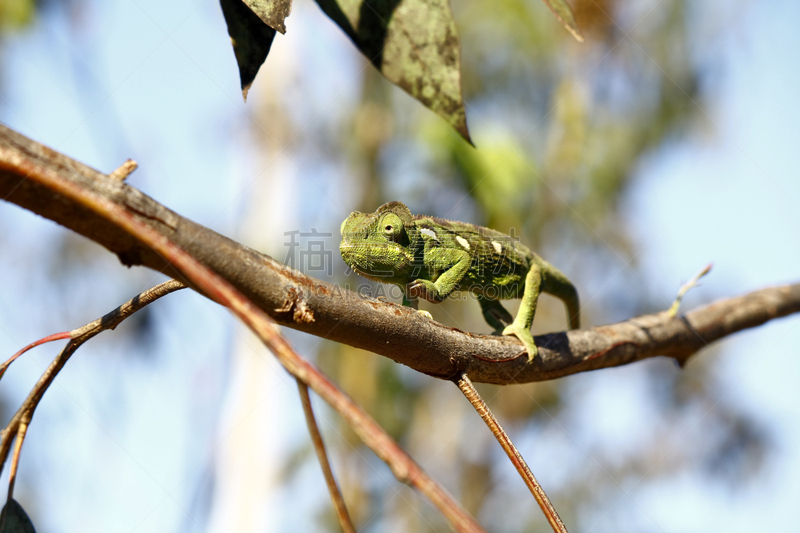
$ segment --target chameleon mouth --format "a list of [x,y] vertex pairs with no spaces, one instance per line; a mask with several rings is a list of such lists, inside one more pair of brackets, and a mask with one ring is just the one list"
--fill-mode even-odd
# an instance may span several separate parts
[[358,267],[359,249],[358,245],[347,240],[343,240],[340,244],[340,254],[347,265],[355,272],[363,276],[368,277],[371,275],[368,273]]
[[364,270],[357,265],[355,261],[351,261],[344,249],[341,252],[343,258],[352,271],[361,276],[370,280],[384,283],[388,283],[386,278],[391,276],[391,272],[383,272],[377,273]]
[[[351,266],[351,269],[359,275],[370,280],[382,283],[391,283],[385,278],[388,276],[379,277],[372,273],[368,273],[356,267]],[[387,272],[383,274],[388,274]]]
[[357,251],[358,247],[353,243],[347,240],[343,240],[340,244],[340,253],[345,262],[352,267],[354,260],[357,255]]
[[384,255],[376,254],[375,247],[368,246],[361,242],[354,242],[347,239],[343,239],[340,244],[340,253],[344,261],[352,271],[363,277],[373,281],[384,283],[391,283],[391,279],[395,277],[397,272],[397,267],[386,261]]

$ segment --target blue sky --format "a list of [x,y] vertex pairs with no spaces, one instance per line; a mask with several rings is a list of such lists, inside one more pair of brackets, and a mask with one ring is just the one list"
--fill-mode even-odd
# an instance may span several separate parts
[[[335,233],[345,205],[316,208],[316,199],[343,199],[355,184],[317,161],[314,153],[268,154],[253,131],[254,111],[277,91],[301,128],[313,128],[320,113],[343,114],[359,96],[358,74],[364,65],[341,34],[310,2],[296,5],[285,37],[277,36],[270,60],[258,77],[247,105],[241,102],[237,73],[218,2],[88,1],[69,16],[49,15],[5,42],[0,118],[4,124],[105,172],[132,156],[141,165],[129,181],[175,211],[281,258],[287,228],[317,226]],[[253,471],[275,472],[263,457],[285,458],[305,437],[292,383],[224,310],[187,291],[157,305],[159,347],[137,346],[134,329],[101,336],[71,361],[38,410],[23,452],[17,495],[46,531],[200,531],[221,528],[232,502],[199,500],[199,489],[225,460],[224,448],[241,430],[265,450]],[[793,66],[800,51],[800,5],[791,1],[736,4],[710,32],[701,22],[729,4],[699,2],[694,54],[698,62],[721,57],[721,72],[698,104],[707,120],[683,138],[673,138],[638,164],[636,183],[625,199],[624,213],[639,250],[636,272],[609,273],[646,286],[668,306],[680,285],[711,260],[715,270],[685,298],[685,308],[768,285],[797,281],[800,261],[800,161],[795,155],[800,139],[800,80]],[[616,503],[603,510],[592,530],[688,531],[735,531],[797,528],[795,504],[800,496],[800,319],[793,316],[729,338],[722,349],[700,357],[723,357],[713,374],[715,394],[759,415],[774,436],[775,452],[765,474],[744,494],[732,496],[699,474],[668,477],[656,484],[620,488]],[[0,353],[10,354],[31,340],[88,322],[161,278],[141,269],[126,270],[109,254],[82,248],[92,258],[84,275],[60,274],[39,259],[56,257],[65,231],[12,205],[1,204],[1,246],[0,280]],[[544,484],[559,482],[557,454],[565,461],[598,447],[642,441],[640,422],[649,415],[646,406],[635,407],[642,381],[633,368],[575,377],[571,403],[583,409],[581,431],[562,437],[564,448],[532,449],[530,464]],[[315,517],[302,514],[309,502],[325,501],[319,472],[307,468],[291,490],[308,493],[300,504],[264,487],[269,501],[251,503],[249,521],[261,530],[284,531],[313,528]],[[3,401],[16,406],[55,352],[50,346],[25,355],[3,379]],[[292,336],[301,352],[311,353],[319,342],[312,337]],[[591,416],[604,406],[631,405],[610,416]],[[703,427],[703,413],[698,413],[686,436]],[[243,380],[247,373],[259,375],[249,387]]]

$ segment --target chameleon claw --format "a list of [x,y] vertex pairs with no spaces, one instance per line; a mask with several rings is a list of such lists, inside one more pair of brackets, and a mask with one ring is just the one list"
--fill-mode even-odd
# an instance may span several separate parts
[[418,310],[418,313],[424,317],[430,320],[433,320],[433,318],[431,314],[427,311],[423,310]]
[[438,292],[435,284],[426,280],[416,280],[408,286],[409,294],[416,298],[423,299],[433,302],[438,302],[441,300],[438,296]]
[[529,329],[517,326],[511,324],[503,330],[502,334],[510,336],[511,335],[516,336],[523,344],[528,355],[528,363],[532,362],[538,352],[536,345],[535,345],[533,337]]

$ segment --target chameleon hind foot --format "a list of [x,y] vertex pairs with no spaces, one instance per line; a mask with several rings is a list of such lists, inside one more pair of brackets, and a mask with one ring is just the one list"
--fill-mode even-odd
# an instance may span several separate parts
[[504,335],[514,335],[521,341],[525,348],[528,355],[528,362],[530,363],[536,356],[538,352],[537,348],[535,345],[533,337],[529,329],[515,324],[508,325],[510,326],[505,327],[502,333]]
[[482,309],[483,317],[490,326],[494,328],[493,335],[501,335],[505,327],[513,323],[513,318],[509,312],[504,308],[500,302],[496,300],[492,300],[482,297],[477,297]]

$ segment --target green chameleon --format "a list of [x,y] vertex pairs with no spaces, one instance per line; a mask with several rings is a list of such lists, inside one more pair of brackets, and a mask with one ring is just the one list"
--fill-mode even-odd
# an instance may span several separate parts
[[[564,274],[508,235],[476,225],[413,214],[403,203],[395,201],[381,206],[373,213],[353,212],[342,222],[340,252],[345,262],[357,273],[367,278],[400,286],[403,291],[403,304],[416,309],[419,297],[438,304],[456,290],[465,290],[477,296],[485,319],[497,334],[516,336],[525,346],[530,362],[536,356],[537,350],[530,330],[540,293],[546,292],[562,300],[566,306],[570,327],[579,329],[579,303],[577,291]],[[515,320],[498,300],[522,297],[522,302]]]

